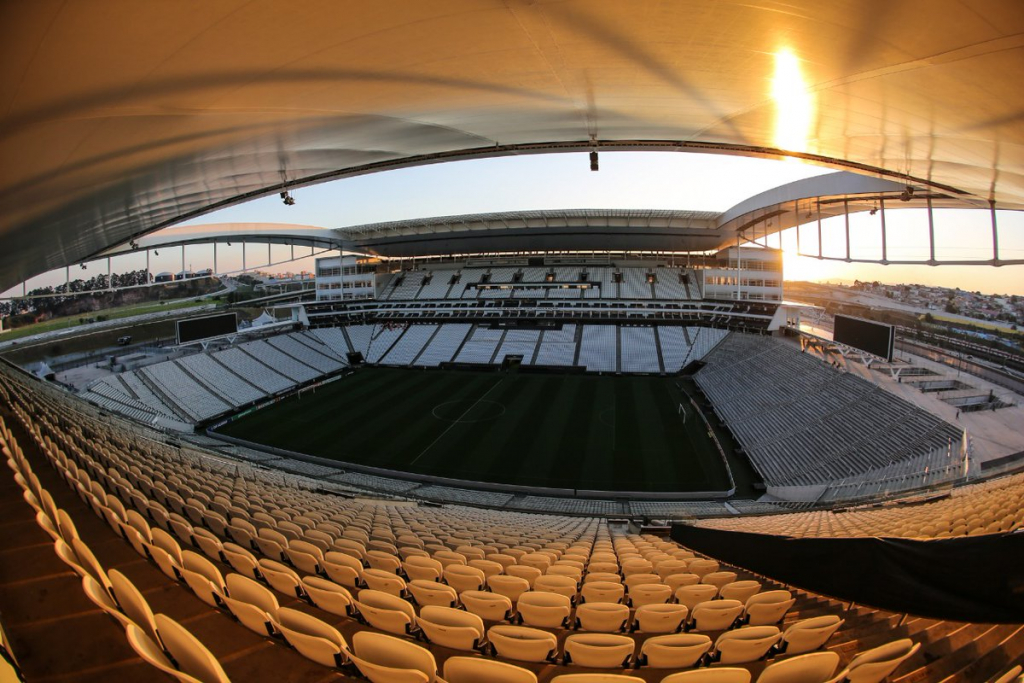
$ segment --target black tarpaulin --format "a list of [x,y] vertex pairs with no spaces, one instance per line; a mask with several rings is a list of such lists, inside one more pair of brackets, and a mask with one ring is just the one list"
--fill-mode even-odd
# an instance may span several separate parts
[[1024,623],[1024,533],[1000,534],[924,541],[896,538],[795,538],[720,530],[677,524],[672,527],[671,538],[691,549],[797,587],[873,607],[938,619],[988,623]]

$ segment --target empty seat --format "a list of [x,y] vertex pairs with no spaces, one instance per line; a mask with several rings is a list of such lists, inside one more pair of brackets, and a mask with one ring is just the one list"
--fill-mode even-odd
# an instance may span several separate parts
[[688,571],[697,575],[703,578],[706,575],[718,571],[720,566],[718,562],[714,560],[702,559],[695,559],[690,562],[687,567]]
[[577,628],[588,631],[603,632],[614,632],[624,630],[630,616],[630,609],[625,605],[613,603],[605,603],[597,602],[583,604],[577,607],[575,615]]
[[506,663],[484,658],[455,656],[447,659],[444,665],[444,678],[447,683],[479,683],[485,681],[489,683],[537,683],[537,677],[532,671]]
[[566,628],[571,609],[571,603],[568,597],[555,593],[536,591],[529,591],[521,594],[516,604],[516,608],[522,622],[528,625],[549,628]]
[[208,604],[215,607],[221,607],[226,590],[226,585],[219,569],[206,558],[192,551],[186,550],[182,552],[183,567],[182,572],[185,580],[196,596]]
[[361,577],[364,583],[368,588],[388,593],[399,597],[405,595],[407,586],[405,580],[393,573],[381,569],[367,568],[362,571]]
[[458,594],[453,587],[435,581],[420,579],[414,579],[406,586],[414,601],[421,606],[431,605],[449,607],[454,606],[458,600]]
[[781,660],[768,665],[757,679],[757,683],[824,683],[830,679],[835,672],[840,660],[838,653],[828,651],[805,654]]
[[697,604],[711,600],[717,596],[718,590],[716,586],[705,584],[698,584],[694,585],[682,586],[675,591],[675,600],[680,604],[686,605],[691,612]]
[[444,568],[442,577],[445,582],[459,593],[468,590],[479,590],[483,585],[486,579],[484,572],[479,569],[465,565],[452,564]]
[[673,633],[679,630],[687,617],[689,610],[685,605],[675,604],[647,604],[636,609],[634,617],[633,629],[643,633]]
[[363,566],[358,559],[339,551],[328,551],[325,555],[322,564],[322,569],[332,581],[347,587],[358,587]]
[[487,578],[487,586],[491,591],[507,597],[515,604],[521,595],[530,590],[530,583],[524,578],[507,575],[498,575]]
[[386,593],[369,589],[359,592],[354,604],[359,614],[371,625],[381,630],[402,635],[408,634],[416,623],[415,611],[412,605],[402,598]]
[[717,631],[729,629],[743,613],[743,604],[735,600],[713,600],[696,604],[691,611],[690,625],[701,631]]
[[521,564],[517,564],[506,568],[505,574],[512,577],[522,578],[528,581],[529,585],[533,588],[534,582],[544,573],[539,568]]
[[204,683],[228,683],[229,680],[219,663],[204,645],[187,630],[175,621],[163,614],[156,614],[155,619],[158,632],[166,650],[179,670]]
[[109,575],[113,596],[123,613],[134,623],[140,627],[155,641],[159,643],[154,616],[146,599],[130,580],[117,570],[110,570]]
[[644,679],[638,677],[619,674],[591,673],[581,673],[577,674],[564,674],[556,676],[551,679],[551,683],[644,683]]
[[449,607],[425,606],[420,611],[417,623],[424,634],[431,643],[459,650],[475,650],[483,640],[485,631],[482,619],[474,614]]
[[280,608],[274,623],[276,629],[280,631],[289,644],[301,654],[311,660],[328,667],[340,667],[347,662],[348,646],[343,636],[331,625],[311,615],[289,608]]
[[568,576],[554,575],[544,575],[537,578],[533,583],[533,590],[555,593],[568,597],[571,601],[574,600],[578,590],[578,586],[576,580]]
[[630,589],[629,596],[631,604],[635,609],[646,605],[666,603],[674,595],[670,586],[660,584],[644,584],[636,586]]
[[273,589],[285,595],[299,597],[303,596],[300,577],[294,570],[279,562],[262,557],[259,561],[259,568],[260,572]]
[[466,610],[486,620],[493,621],[501,621],[510,619],[513,608],[512,601],[506,596],[494,593],[481,591],[465,591],[458,596]]
[[825,615],[802,620],[794,623],[785,630],[780,641],[780,647],[786,654],[797,654],[814,651],[822,647],[845,621],[836,615]]
[[346,617],[352,613],[353,597],[346,588],[324,578],[315,576],[306,576],[301,579],[302,587],[313,605],[327,612]]
[[635,647],[633,639],[627,636],[599,633],[577,633],[567,636],[564,646],[565,662],[587,667],[600,668],[611,668],[628,667],[631,662]]
[[83,589],[87,597],[98,607],[107,614],[114,619],[123,627],[134,622],[125,615],[120,609],[108,591],[91,576],[85,573],[82,577]]
[[737,579],[737,575],[735,572],[727,571],[716,571],[704,575],[701,580],[701,583],[713,585],[719,588],[720,593],[722,587],[733,582]]
[[273,625],[277,617],[278,601],[274,594],[264,586],[253,580],[239,574],[229,574],[227,578],[228,594],[222,598],[229,610],[244,626],[262,636],[273,636],[276,632]]
[[350,658],[362,674],[373,683],[430,683],[437,678],[436,662],[430,651],[413,643],[386,635],[361,630],[352,637],[354,651],[350,654]]
[[160,646],[140,628],[128,620],[125,624],[127,640],[134,651],[148,664],[184,683],[194,683],[197,679],[178,670]]
[[846,680],[852,683],[878,683],[894,672],[899,665],[917,651],[920,647],[919,643],[915,644],[911,639],[901,639],[858,654],[841,673],[837,676],[837,680]]
[[556,636],[552,633],[534,628],[501,624],[497,624],[489,628],[487,632],[487,638],[493,652],[504,658],[536,662],[550,661],[554,659],[558,644]]
[[724,599],[735,599],[745,603],[751,597],[759,592],[761,588],[760,582],[751,580],[743,580],[726,583],[720,586],[719,596]]
[[743,663],[756,661],[764,657],[771,647],[775,645],[781,635],[779,629],[773,626],[749,626],[723,633],[718,637],[712,654],[714,658],[724,664]]
[[442,574],[443,568],[440,562],[429,557],[419,556],[409,556],[402,564],[402,568],[407,577],[410,581],[415,580],[439,581]]
[[660,683],[751,683],[751,673],[746,669],[731,667],[720,667],[722,668],[702,669],[672,674],[662,679]]
[[676,573],[668,576],[663,579],[663,583],[669,586],[676,592],[681,587],[695,585],[701,583],[701,577],[695,574],[689,573]]
[[712,642],[710,637],[702,634],[674,634],[648,638],[641,647],[639,664],[653,668],[686,668],[697,666],[706,653],[712,648]]
[[580,592],[582,602],[617,603],[622,602],[625,592],[625,588],[623,584],[617,582],[603,581],[585,582]]
[[795,602],[790,592],[785,590],[775,590],[756,594],[747,600],[744,611],[744,617],[750,625],[771,625],[779,623],[784,617],[786,613]]

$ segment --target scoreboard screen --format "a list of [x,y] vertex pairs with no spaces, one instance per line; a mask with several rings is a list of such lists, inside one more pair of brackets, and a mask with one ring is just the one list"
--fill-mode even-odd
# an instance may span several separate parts
[[180,320],[176,321],[177,342],[179,345],[209,338],[232,334],[237,332],[237,318],[236,313],[221,314]]
[[835,315],[834,341],[856,348],[889,361],[893,358],[895,334],[895,328],[890,325],[844,315]]

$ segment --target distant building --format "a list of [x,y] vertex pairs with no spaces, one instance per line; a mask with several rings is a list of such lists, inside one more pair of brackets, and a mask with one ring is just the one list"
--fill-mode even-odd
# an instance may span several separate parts
[[379,260],[348,255],[347,256],[318,258],[316,262],[316,289],[318,301],[365,299],[373,299],[375,294],[375,274]]

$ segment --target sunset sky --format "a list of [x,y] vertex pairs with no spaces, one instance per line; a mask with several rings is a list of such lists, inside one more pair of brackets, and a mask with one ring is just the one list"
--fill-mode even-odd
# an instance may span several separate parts
[[[295,190],[296,205],[285,207],[276,195],[203,216],[189,224],[228,222],[277,222],[332,227],[409,218],[513,210],[575,208],[681,209],[723,211],[755,193],[796,180],[833,170],[790,162],[685,153],[621,153],[601,153],[599,173],[590,172],[586,154],[534,155],[447,163],[373,174]],[[944,267],[847,264],[796,256],[793,230],[782,237],[787,280],[850,281],[856,279],[949,286],[991,293],[1024,294],[1024,266],[952,266]],[[935,211],[937,258],[991,259],[989,212],[985,211]],[[927,216],[924,210],[890,210],[886,209],[889,258],[927,259]],[[880,251],[879,217],[860,214],[851,216],[853,257],[877,258]],[[1000,253],[1003,259],[1024,258],[1024,212],[999,211]],[[824,254],[845,254],[841,217],[824,223]],[[151,260],[151,272],[181,270],[181,249],[166,249]],[[186,249],[186,266],[196,270],[213,266],[211,246],[194,246]],[[239,248],[218,247],[218,270],[225,271],[242,267]],[[115,273],[145,266],[145,258],[138,254],[117,258],[111,267]],[[817,253],[816,226],[808,226],[800,233],[803,253]],[[267,247],[252,245],[246,253],[250,269],[267,262]],[[30,280],[28,287],[63,282],[62,271]],[[71,278],[106,272],[106,262],[91,264],[87,270],[72,269]],[[283,271],[312,270],[308,259],[273,269]],[[270,254],[274,260],[287,258],[287,247],[275,247]],[[769,245],[778,246],[778,237],[771,237]]]

